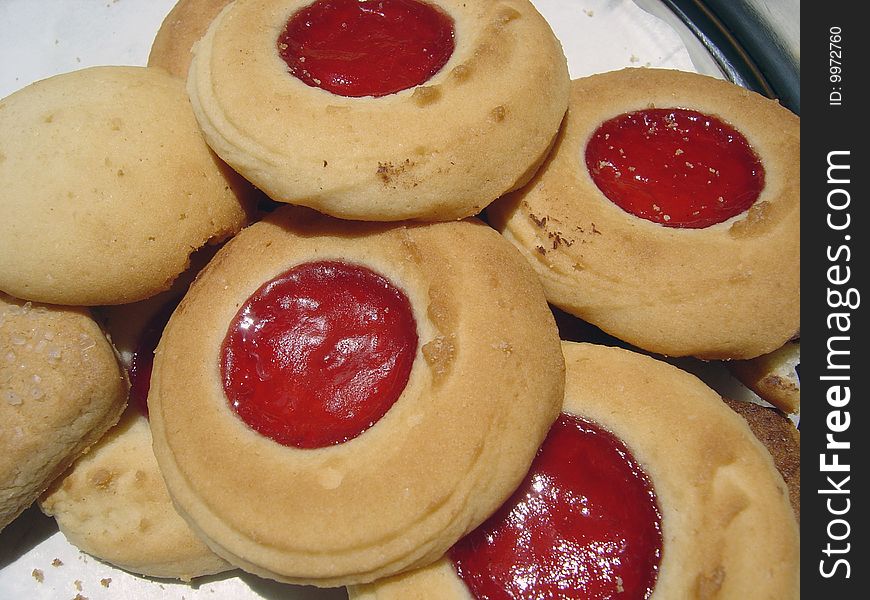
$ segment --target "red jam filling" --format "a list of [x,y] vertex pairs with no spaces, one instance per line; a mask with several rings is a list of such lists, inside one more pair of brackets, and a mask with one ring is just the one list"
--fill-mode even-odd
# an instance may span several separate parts
[[153,367],[154,353],[167,323],[177,305],[177,300],[166,304],[149,319],[140,334],[127,371],[130,383],[129,403],[137,408],[144,416],[148,417],[148,410],[147,399],[150,388],[150,381]]
[[383,96],[416,86],[428,80],[446,64],[454,51],[454,31],[452,18],[435,6],[416,0],[318,0],[291,16],[277,41],[279,54],[289,67],[290,73],[308,85],[346,97]]
[[302,448],[317,448],[341,443],[356,437],[377,422],[398,399],[407,384],[418,343],[416,324],[408,297],[385,278],[364,267],[338,262],[304,263],[265,283],[244,303],[230,325],[221,349],[221,371],[224,389],[231,407],[249,427],[281,444]]
[[592,423],[563,413],[550,430],[526,478],[508,502],[486,522],[455,545],[450,554],[453,564],[474,598],[481,600],[535,599],[550,598],[588,600],[611,598],[644,599],[649,597],[655,584],[662,551],[661,519],[652,485],[624,445],[612,435]]
[[743,135],[730,126],[711,116],[684,109],[671,108],[643,110],[618,116],[604,123],[594,134],[586,147],[585,162],[593,180],[606,197],[628,213],[669,227],[688,228],[703,228],[726,220],[745,211],[755,202],[764,186],[764,171],[761,162]]

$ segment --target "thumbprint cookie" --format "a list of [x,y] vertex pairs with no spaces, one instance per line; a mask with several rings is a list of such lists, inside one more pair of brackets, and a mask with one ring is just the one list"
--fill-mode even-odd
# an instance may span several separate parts
[[192,57],[192,47],[204,35],[212,21],[231,0],[179,0],[165,17],[152,43],[148,59],[148,66],[161,68],[178,77],[186,79]]
[[6,526],[37,499],[55,479],[117,422],[126,404],[128,385],[111,344],[90,313],[84,309],[61,307],[28,302],[0,293],[0,530]]
[[549,302],[629,344],[658,354],[716,359],[745,359],[771,352],[796,335],[799,329],[800,119],[777,103],[731,83],[694,73],[644,68],[632,68],[573,80],[569,110],[551,156],[528,186],[497,201],[486,211],[490,222],[521,250],[541,277]]
[[237,0],[219,14],[196,46],[188,78],[188,90],[194,110],[209,144],[221,158],[276,201],[306,206],[336,217],[366,221],[449,220],[474,215],[500,195],[525,183],[543,160],[555,136],[567,106],[569,79],[565,56],[550,27],[528,0],[473,2],[449,0]]
[[669,600],[676,598],[736,598],[795,599],[799,597],[799,533],[783,482],[768,452],[738,415],[697,378],[664,362],[621,348],[565,342],[566,390],[562,413],[551,429],[525,479],[510,500],[481,526],[459,542],[440,560],[431,566],[349,589],[351,600],[468,600],[500,598],[552,598],[585,600],[621,597]]
[[204,141],[187,99],[183,82],[161,70],[142,67],[109,66],[89,68],[59,75],[31,84],[0,102],[0,290],[24,299],[64,305],[126,304],[168,290],[174,278],[186,269],[191,252],[210,242],[217,242],[235,233],[249,220],[249,200],[235,190],[247,190],[241,178],[222,165]]
[[176,284],[170,291],[141,302],[105,308],[100,312],[131,380],[128,407],[118,423],[62,476],[55,481],[39,502],[42,511],[56,520],[59,528],[69,542],[84,552],[130,572],[146,576],[185,580],[229,570],[234,568],[215,554],[198,538],[174,509],[154,456],[146,402],[150,379],[153,354],[165,323],[177,303]]
[[284,206],[232,238],[199,275],[169,321],[156,352],[148,402],[156,457],[178,510],[217,554],[248,572],[281,581],[329,587],[368,581],[432,562],[503,503],[520,482],[560,407],[564,384],[564,364],[556,326],[536,276],[522,256],[494,230],[475,219],[427,224],[392,224],[340,221],[304,208]]

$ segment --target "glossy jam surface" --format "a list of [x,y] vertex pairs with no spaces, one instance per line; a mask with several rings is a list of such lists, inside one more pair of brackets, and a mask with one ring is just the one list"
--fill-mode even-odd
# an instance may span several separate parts
[[340,444],[361,434],[385,414],[402,393],[408,381],[418,342],[416,324],[408,298],[388,280],[364,267],[338,262],[314,262],[302,264],[266,283],[245,302],[230,325],[221,350],[221,369],[224,389],[231,407],[249,427],[284,445],[307,449]]
[[594,424],[563,413],[552,427],[526,478],[508,502],[486,522],[455,545],[451,552],[453,565],[477,600],[540,599],[550,598],[588,600],[612,598],[647,599],[654,587],[662,550],[661,520],[651,483],[621,442]]
[[164,305],[148,320],[139,335],[138,341],[132,355],[128,369],[128,375],[130,383],[129,404],[136,407],[143,415],[148,416],[147,398],[150,388],[150,381],[153,367],[154,353],[167,323],[177,305],[177,299]]
[[290,73],[308,85],[346,97],[383,96],[416,86],[427,81],[445,65],[455,49],[453,19],[435,6],[416,0],[317,0],[291,16],[277,42],[278,52],[288,66]]
[[670,227],[687,228],[703,228],[726,220],[745,211],[755,202],[764,186],[764,170],[760,160],[742,134],[714,117],[690,110],[671,108],[643,110],[618,116],[602,124],[589,141],[585,151],[585,162],[592,179],[605,196],[624,210],[638,217]]

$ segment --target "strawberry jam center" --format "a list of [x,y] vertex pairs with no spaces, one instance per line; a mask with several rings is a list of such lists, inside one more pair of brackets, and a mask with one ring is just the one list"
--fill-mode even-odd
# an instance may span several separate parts
[[618,116],[604,123],[594,134],[586,147],[585,162],[593,180],[606,197],[628,213],[669,227],[703,228],[726,220],[745,211],[755,202],[764,186],[764,170],[759,159],[743,135],[730,126],[711,116],[684,109],[671,108],[643,110]]
[[129,403],[137,408],[144,416],[148,417],[148,409],[147,400],[149,391],[155,351],[167,323],[179,301],[175,300],[166,303],[148,320],[140,333],[136,346],[133,351],[128,370],[128,375],[130,383]]
[[648,598],[654,586],[662,550],[661,520],[651,483],[623,444],[612,435],[592,423],[563,413],[550,430],[526,478],[508,502],[486,522],[455,545],[450,554],[454,566],[475,599],[494,600],[524,598],[549,598],[594,600],[615,597],[637,599]]
[[224,390],[232,408],[249,427],[279,443],[300,448],[318,448],[341,443],[356,437],[377,422],[400,396],[406,386],[417,349],[417,330],[410,303],[405,294],[383,277],[366,268],[339,262],[304,263],[265,283],[243,304],[229,327],[221,352],[221,367]]
[[346,97],[383,96],[410,88],[425,82],[441,69],[451,56],[454,49],[453,19],[435,6],[416,0],[318,0],[291,16],[277,42],[279,54],[289,67],[290,73],[308,85]]

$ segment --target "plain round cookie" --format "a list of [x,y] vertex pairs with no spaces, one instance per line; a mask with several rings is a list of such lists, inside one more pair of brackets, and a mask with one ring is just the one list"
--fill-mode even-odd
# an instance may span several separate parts
[[159,69],[113,66],[95,67],[51,77],[23,88],[0,102],[0,289],[20,298],[65,305],[122,304],[142,299],[167,289],[177,275],[185,269],[191,252],[207,243],[219,241],[238,231],[249,219],[248,199],[235,193],[239,177],[220,163],[205,143],[192,114],[182,82]]
[[290,74],[277,49],[277,40],[289,17],[309,2],[305,0],[240,0],[229,6],[216,19],[195,49],[187,85],[195,113],[210,145],[220,157],[276,201],[307,206],[336,217],[372,221],[457,219],[475,214],[498,196],[525,183],[546,156],[566,109],[569,82],[566,59],[548,24],[527,0],[470,3],[459,0],[434,0],[430,2],[455,20],[455,51],[443,68],[423,84],[382,97],[344,97],[307,85]]
[[[64,474],[55,481],[39,502],[42,512],[54,517],[67,540],[81,550],[106,562],[131,572],[152,577],[190,580],[197,577],[226,571],[234,568],[213,553],[193,532],[175,510],[154,456],[149,422],[134,396],[119,423],[114,427]],[[130,362],[140,343],[140,337],[151,319],[168,305],[175,304],[186,286],[178,279],[172,290],[138,303],[104,308],[99,315],[105,323],[125,367],[129,370]]]
[[165,17],[156,35],[151,47],[148,60],[148,66],[161,68],[178,77],[186,79],[192,58],[192,47],[206,32],[211,22],[231,0],[179,0]]
[[[563,411],[594,421],[623,441],[653,483],[662,517],[663,548],[657,581],[650,599],[697,598],[746,598],[776,600],[799,598],[799,533],[784,484],[770,456],[741,418],[727,407],[717,394],[695,377],[659,360],[627,350],[583,343],[562,342],[566,361],[566,390]],[[351,600],[383,600],[468,599],[472,598],[447,557],[426,568],[350,589]]]
[[129,572],[152,577],[188,580],[233,569],[230,565],[213,553],[192,531],[174,509],[153,454],[151,433],[147,419],[136,406],[130,405],[122,418],[95,446],[52,485],[39,501],[40,508],[47,515],[55,518],[61,531],[68,541],[82,551]]
[[[638,348],[670,356],[694,356],[706,359],[750,358],[776,350],[798,332],[800,312],[800,119],[776,102],[727,82],[694,73],[642,68],[632,68],[573,80],[568,115],[550,158],[528,186],[495,202],[486,210],[489,221],[523,252],[541,277],[549,302]],[[588,140],[603,122],[622,114],[652,107],[689,109],[717,117],[743,134],[765,167],[765,186],[749,211],[703,229],[670,228],[629,214],[607,199],[594,183],[583,159]]]
[[34,502],[50,483],[118,421],[126,403],[127,383],[110,342],[88,312],[83,309],[50,306],[22,301],[0,293],[0,530]]
[[[218,554],[249,572],[283,581],[329,587],[370,580],[431,562],[499,506],[523,477],[558,410],[564,383],[563,360],[555,324],[535,275],[517,252],[489,227],[475,220],[421,225],[384,225],[342,221],[286,206],[232,238],[201,273],[170,320],[157,351],[148,403],[157,460],[178,509]],[[239,307],[263,284],[296,265],[335,261],[362,266],[386,278],[409,298],[419,338],[408,381],[398,400],[378,422],[348,442],[312,449],[288,447],[266,438],[244,424],[230,408],[220,377],[220,347]]]

